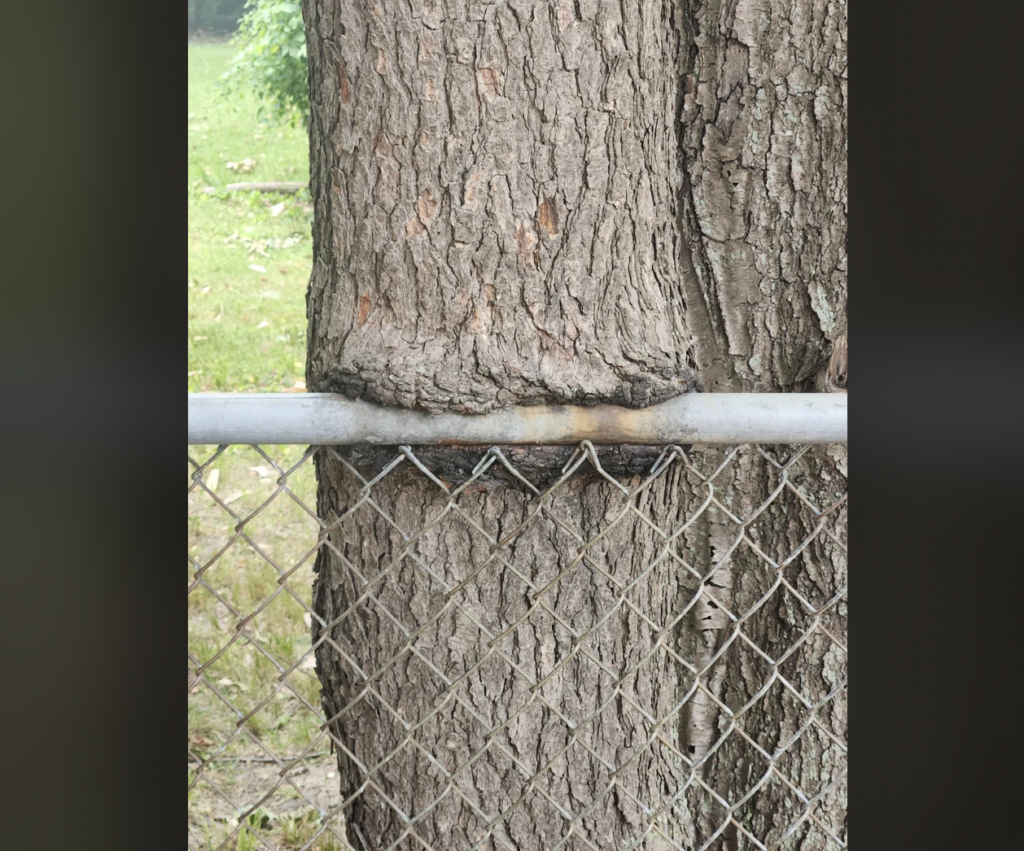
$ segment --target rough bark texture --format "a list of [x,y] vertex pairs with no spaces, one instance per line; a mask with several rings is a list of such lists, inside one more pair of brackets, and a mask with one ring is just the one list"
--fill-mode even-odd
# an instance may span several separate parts
[[685,68],[679,122],[684,188],[680,227],[688,254],[684,278],[687,303],[686,322],[694,341],[701,376],[708,391],[811,391],[827,363],[832,341],[846,332],[846,127],[847,103],[846,6],[843,0],[735,0],[702,2],[685,2]]
[[[409,545],[401,533],[415,533],[443,510],[447,497],[416,471],[396,471],[372,494],[377,508],[362,504],[332,537],[332,556],[321,561],[315,600],[317,612],[331,622],[368,591],[373,593],[349,612],[317,658],[328,714],[343,713],[333,732],[343,744],[340,765],[350,794],[367,775],[349,755],[368,767],[398,750],[346,816],[372,848],[386,848],[402,837],[404,826],[395,809],[413,816],[435,806],[414,828],[418,837],[436,850],[474,848],[491,819],[507,811],[484,848],[549,849],[559,844],[569,827],[554,805],[574,816],[591,807],[575,830],[591,844],[616,849],[643,836],[648,821],[636,800],[655,810],[674,794],[685,777],[684,765],[657,739],[648,718],[667,718],[687,683],[679,666],[662,650],[645,660],[657,637],[651,622],[667,625],[684,601],[684,577],[667,562],[645,576],[615,611],[618,589],[599,569],[624,587],[656,559],[661,541],[651,528],[627,518],[621,529],[587,550],[588,561],[579,561],[579,548],[621,512],[624,497],[597,476],[583,474],[558,488],[546,509],[500,549],[500,559],[492,559],[493,542],[510,536],[537,508],[533,495],[520,485],[493,481],[468,490],[458,501],[462,514],[450,513]],[[352,506],[359,502],[359,480],[327,454],[320,462],[321,504]],[[672,526],[692,506],[676,501],[678,471],[634,501],[639,510]],[[688,820],[684,801],[675,816],[660,819],[664,832],[679,836]],[[397,656],[394,665],[367,690],[359,672],[376,672]],[[618,781],[638,800],[609,787],[610,767],[622,768]],[[446,611],[444,589],[469,580]],[[402,745],[406,729],[428,718],[414,733],[416,744]],[[588,846],[573,835],[564,847],[581,850]],[[563,755],[577,725],[583,732]],[[565,570],[567,574],[547,593],[543,590]],[[398,847],[422,847],[408,836]],[[616,684],[631,702],[614,696]],[[442,797],[450,782],[459,792]],[[377,580],[379,572],[395,564],[389,575]],[[673,723],[665,737],[678,739]]]
[[[723,0],[719,2],[686,2],[683,92],[679,120],[684,186],[680,229],[683,234],[687,318],[702,382],[708,391],[843,391],[847,388],[846,149],[847,86],[846,3],[817,0]],[[810,601],[821,605],[846,584],[846,551],[820,535],[795,564],[794,581]],[[783,758],[784,769],[809,796],[829,784],[846,764],[836,745],[813,728]],[[845,656],[820,635],[788,660],[787,676],[797,676],[807,699],[820,700],[845,676]],[[706,773],[726,799],[736,800],[763,771],[764,760],[735,736],[712,759]],[[802,714],[791,697],[775,686],[746,724],[747,733],[770,752],[798,730]],[[759,520],[759,546],[775,557],[785,556],[814,525],[789,492]],[[845,490],[846,448],[815,449],[805,459],[804,489],[823,507]],[[714,686],[727,705],[735,709],[756,692],[765,675],[764,666],[738,648],[728,654]],[[779,656],[802,617],[787,595],[776,595],[767,611],[776,616],[757,619],[745,631],[768,655]],[[781,789],[752,805],[745,819],[759,839],[777,839],[797,812],[790,792]],[[743,611],[755,591],[763,563],[744,548],[734,555],[720,591],[724,605]],[[771,483],[771,466],[751,461],[733,474],[735,504],[729,506],[740,518],[753,511]],[[700,694],[688,708],[688,735],[697,755],[709,749],[727,720]],[[710,658],[729,629],[719,611],[708,621],[694,621],[681,640],[693,658]],[[845,780],[813,812],[845,842]],[[711,517],[699,526],[707,544],[704,563],[713,564],[736,535],[733,528]],[[840,741],[846,742],[846,692],[841,692],[819,716]],[[785,845],[805,849],[835,847],[815,825],[805,825]],[[719,811],[706,803],[694,806],[695,837],[706,837],[721,823]],[[845,598],[828,617],[832,634],[846,641]],[[723,850],[753,847],[745,836],[731,828],[720,838]],[[845,542],[846,514],[834,520],[836,536]]]
[[[714,573],[710,592],[719,605],[707,602],[695,608],[679,633],[679,654],[701,667],[721,649],[734,630],[725,612],[755,612],[743,625],[743,634],[765,654],[776,660],[798,645],[779,667],[779,674],[812,704],[822,701],[846,681],[846,653],[819,631],[811,630],[813,619],[793,593],[781,587],[759,606],[776,575],[750,543],[779,564],[811,536],[819,521],[798,496],[786,488],[747,530],[744,542],[735,547],[740,529],[722,510],[711,509],[684,534],[683,557],[704,574],[727,556],[727,567]],[[779,778],[779,774],[810,798],[835,785],[810,811],[833,835],[846,842],[846,784],[840,778],[846,767],[845,753],[836,743],[847,739],[846,694],[842,689],[817,714],[821,726],[812,725],[775,760],[776,773],[734,816],[750,833],[769,847],[780,842],[805,809],[799,797]],[[729,716],[699,691],[684,709],[679,740],[699,760],[724,738],[700,774],[725,801],[738,802],[769,770],[769,762],[736,732],[729,734]],[[840,593],[847,583],[845,509],[839,509],[824,524],[830,535],[819,533],[781,573],[813,607],[822,607]],[[777,680],[736,725],[770,755],[783,748],[809,720],[811,713]],[[735,713],[751,701],[771,676],[771,665],[745,642],[737,639],[713,666],[706,681],[717,698]],[[715,482],[716,494],[729,512],[743,519],[752,515],[780,481],[776,469],[753,452],[738,456]],[[846,447],[815,447],[804,454],[791,474],[791,481],[822,510],[846,492]],[[700,847],[723,823],[725,810],[708,795],[688,795],[690,847]],[[814,822],[806,821],[778,847],[802,851],[839,848]],[[845,645],[847,609],[844,595],[821,617],[820,625]],[[733,851],[757,847],[731,825],[713,847]],[[713,470],[722,459],[723,450],[707,449],[700,453],[700,466]],[[783,464],[793,453],[793,447],[777,447],[774,453]],[[690,481],[695,493],[701,491],[697,481]]]
[[492,3],[313,0],[306,5],[310,31],[312,183],[318,213],[309,306],[309,388],[410,407],[477,412],[529,402],[616,403],[639,407],[681,394],[695,386],[681,283],[679,138],[677,118],[683,33],[678,0],[623,4],[609,0]]
[[[306,0],[311,100],[311,189],[316,206],[307,386],[388,404],[470,412],[541,402],[648,404],[685,392],[846,390],[846,6],[828,2],[662,0],[486,3],[364,0]],[[664,548],[661,538],[631,511],[578,563],[579,547],[617,518],[623,495],[601,478],[581,472],[489,563],[492,547],[536,511],[536,497],[497,467],[439,520],[448,496],[405,462],[373,487],[370,505],[351,466],[369,477],[383,466],[380,450],[358,449],[318,455],[320,515],[335,517],[356,506],[318,555],[315,608],[331,625],[317,655],[326,712],[336,714],[342,791],[355,795],[370,768],[398,748],[346,812],[349,842],[355,849],[419,848],[396,811],[419,817],[414,833],[437,850],[474,847],[482,824],[527,795],[484,846],[536,851],[557,845],[569,827],[555,804],[575,815],[597,800],[563,847],[619,848],[640,839],[649,821],[636,801],[658,810],[688,774],[677,754],[709,758],[700,775],[727,801],[738,801],[766,771],[765,760],[735,732],[715,751],[729,718],[699,691],[650,748],[651,727],[637,707],[660,719],[682,699],[693,679],[661,650],[632,672],[657,639],[651,623],[670,624],[692,598],[695,583],[675,559],[665,557],[585,643],[586,656],[572,634],[587,632],[617,599],[613,581],[639,575]],[[771,585],[764,561],[747,543],[733,548],[739,529],[724,513],[707,511],[680,536],[673,551],[705,576],[728,553],[712,584],[719,607],[703,599],[673,628],[674,651],[700,668],[729,638],[727,611],[746,612]],[[692,786],[638,846],[699,848],[719,831],[725,813],[708,793]],[[635,499],[635,508],[666,530],[676,529],[708,493],[698,475],[676,464]],[[816,528],[814,514],[787,488],[746,533],[772,559],[787,556]],[[775,765],[811,797],[846,766],[837,744],[812,725]],[[784,572],[804,598],[821,605],[845,585],[845,552],[820,534]],[[845,657],[816,632],[779,669],[809,701],[821,700],[845,677]],[[704,680],[715,696],[734,711],[758,692],[771,670],[744,642],[733,642]],[[735,458],[715,484],[718,499],[740,518],[753,513],[778,482],[778,471],[754,452]],[[745,623],[744,634],[775,659],[791,646],[810,622],[791,594],[779,590]],[[776,682],[739,726],[770,753],[807,722],[807,712]],[[802,811],[792,791],[774,777],[734,815],[754,835],[774,843]],[[845,489],[845,449],[834,447],[809,451],[793,469],[803,491],[822,508]],[[425,460],[450,485],[466,479],[479,450],[437,449]],[[565,460],[560,448],[516,456],[542,489]],[[812,814],[845,841],[845,785],[839,784]],[[832,848],[820,827],[809,820],[783,842],[785,848]],[[845,701],[841,693],[819,714],[824,729],[846,741]],[[709,846],[734,851],[754,846],[732,825]],[[634,454],[614,449],[607,471],[633,477]],[[845,599],[821,623],[845,642]],[[530,785],[528,780],[572,740],[571,724],[590,718],[578,740]],[[713,470],[726,450],[694,450],[694,467]],[[482,572],[450,599],[438,589],[458,584],[487,562]],[[829,532],[845,540],[845,513],[829,520]],[[604,765],[628,765],[612,791]],[[573,569],[544,596],[538,592],[570,565]],[[369,692],[364,677],[391,663]],[[427,719],[410,743],[403,726]]]

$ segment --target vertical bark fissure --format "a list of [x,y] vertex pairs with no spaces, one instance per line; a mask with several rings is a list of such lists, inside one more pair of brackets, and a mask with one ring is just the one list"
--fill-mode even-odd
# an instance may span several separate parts
[[693,330],[702,376],[707,390],[811,391],[846,323],[846,5],[826,0],[780,2],[732,1],[686,3],[683,54],[686,58],[682,91],[680,154],[684,175],[680,225],[690,257],[684,263],[689,321]]
[[[845,4],[812,0],[791,3],[738,1],[685,3],[682,55],[686,57],[680,107],[682,189],[679,216],[686,314],[704,387],[708,392],[846,390],[846,107]],[[782,759],[795,783],[812,793],[835,778],[846,761],[834,745],[811,730]],[[735,801],[749,788],[764,760],[732,739],[716,753],[707,770],[724,798]],[[762,700],[757,716],[745,719],[744,727],[757,741],[779,743],[801,713],[784,693],[771,692]],[[681,737],[697,756],[716,743],[727,719],[709,698],[695,699],[681,719]],[[733,709],[758,690],[763,672],[737,654],[711,678],[711,690]],[[680,641],[708,659],[730,634],[730,624],[705,606],[695,610]],[[779,836],[793,810],[784,793],[773,789],[739,817],[756,836]],[[809,531],[809,521],[790,500],[768,512],[775,524],[762,530],[761,545],[781,552]],[[815,540],[797,563],[832,592],[845,585],[845,555]],[[717,593],[728,606],[765,567],[749,555],[733,557]],[[797,654],[805,680],[828,676],[834,684],[845,661],[833,657],[840,652],[826,642],[811,652]],[[845,479],[845,448],[835,447],[805,456],[809,483]],[[779,631],[796,616],[773,598],[775,618],[755,619],[745,630],[760,647],[780,648]],[[741,517],[757,509],[769,469],[748,468],[733,510]],[[815,813],[841,838],[845,837],[845,783],[841,783]],[[735,530],[709,516],[694,533],[710,543],[705,564],[711,566]],[[695,835],[707,837],[721,824],[722,811],[705,801],[692,803]],[[839,740],[845,741],[845,693],[840,693],[822,713]],[[830,842],[819,829],[805,827],[787,841],[787,848],[822,848]],[[721,846],[734,851],[751,843],[733,828],[722,835]],[[842,599],[831,616],[839,619],[832,633],[845,641],[845,603]],[[720,452],[707,451],[704,459],[713,466]],[[823,697],[821,680],[808,697]]]

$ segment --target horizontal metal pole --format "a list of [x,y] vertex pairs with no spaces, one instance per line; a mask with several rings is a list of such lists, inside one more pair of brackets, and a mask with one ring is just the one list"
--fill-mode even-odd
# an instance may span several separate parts
[[433,414],[354,401],[336,394],[208,394],[188,394],[188,444],[346,444],[365,443],[390,445],[459,444],[575,444],[587,439],[596,444],[846,443],[847,439],[847,394],[808,394],[689,394],[640,410],[608,405],[517,407],[483,415]]

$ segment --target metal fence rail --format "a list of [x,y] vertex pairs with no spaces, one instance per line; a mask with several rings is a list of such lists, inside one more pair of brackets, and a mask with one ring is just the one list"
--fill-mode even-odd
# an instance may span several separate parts
[[577,444],[586,439],[597,444],[844,443],[847,436],[847,394],[688,394],[641,410],[608,405],[588,406],[541,406],[513,408],[491,414],[471,416],[451,414],[434,415],[395,408],[384,408],[330,394],[208,394],[188,394],[189,444],[256,443],[351,444],[363,442],[394,445],[446,443],[485,444]]
[[[544,813],[560,825],[549,849],[829,849],[846,847],[846,395],[689,397],[702,403],[666,404],[645,419],[561,409],[479,417],[437,417],[376,409],[332,397],[209,394],[189,397],[189,848],[518,850],[515,820]],[[316,558],[355,589],[345,608],[325,616],[314,610],[311,589]],[[359,804],[387,810],[392,825],[376,846],[345,823]],[[566,443],[558,470],[540,476],[510,444]],[[317,512],[314,461],[340,484],[349,500],[323,517]],[[569,671],[601,683],[601,699],[568,704],[555,693]],[[541,757],[525,755],[517,738],[535,717],[561,744]],[[442,441],[479,445],[458,477],[425,446]],[[500,670],[513,697],[494,708],[482,705],[474,676]],[[642,475],[617,471],[618,449],[601,443],[653,444]],[[574,758],[592,766],[593,785],[584,802],[564,788],[564,765]],[[524,631],[541,626],[553,643],[532,662],[512,648]],[[629,830],[611,837],[599,830],[613,799],[636,815]],[[346,701],[325,713],[316,670],[347,683]],[[496,582],[517,590],[520,609],[487,607],[483,601]],[[414,671],[420,700],[395,700],[398,670]],[[499,806],[479,790],[491,773],[515,792]],[[446,534],[472,538],[467,559],[444,559]],[[354,621],[378,623],[381,649],[355,639]],[[499,524],[485,508],[495,487],[512,493]],[[436,633],[457,623],[462,654],[436,646]],[[690,626],[705,621],[715,629],[710,650],[688,639]],[[572,509],[584,497],[603,507],[601,517],[574,521]],[[372,742],[347,735],[370,716],[381,730]],[[391,542],[365,556],[367,531],[374,523]],[[628,621],[631,644],[619,654],[607,634]],[[641,685],[655,675],[673,679],[657,700]],[[557,539],[568,558],[538,558],[545,541]],[[607,745],[614,724],[627,724],[630,742]],[[592,604],[585,613],[565,601],[582,587]],[[698,707],[707,739],[686,737]],[[381,443],[368,455],[344,444]],[[655,603],[659,589],[674,582],[675,594]],[[437,833],[446,812],[455,820],[450,833]],[[659,781],[636,786],[638,770]],[[401,497],[416,489],[415,511]],[[624,529],[635,547],[619,547]]]

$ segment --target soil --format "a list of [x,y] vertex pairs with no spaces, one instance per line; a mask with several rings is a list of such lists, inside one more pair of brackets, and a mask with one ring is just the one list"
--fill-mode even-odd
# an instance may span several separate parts
[[[280,777],[280,769],[276,763],[224,762],[207,767],[203,779],[189,795],[188,839],[190,849],[216,849],[236,827],[239,816],[264,799],[279,782],[278,789],[260,806],[277,816],[311,813],[310,822],[319,823],[320,814],[329,812],[341,803],[335,756],[329,754],[307,760],[289,772],[285,780]],[[284,850],[293,847],[286,842],[278,819],[271,819],[259,834],[267,846]],[[344,835],[344,818],[340,814],[331,822],[338,834]],[[235,837],[224,846],[233,851],[238,841]]]

